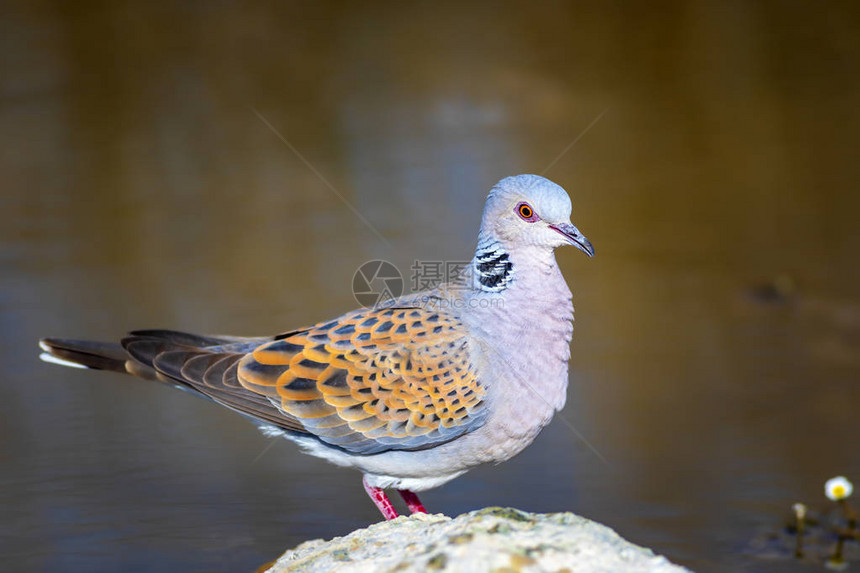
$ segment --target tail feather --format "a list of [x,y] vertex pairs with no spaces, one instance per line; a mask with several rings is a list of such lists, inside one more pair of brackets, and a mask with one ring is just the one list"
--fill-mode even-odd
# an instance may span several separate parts
[[290,432],[308,434],[302,423],[279,408],[270,398],[244,388],[238,378],[238,363],[245,355],[272,338],[245,338],[222,336],[205,336],[167,330],[143,330],[133,332],[117,343],[47,338],[40,341],[43,360],[63,365],[127,373],[141,378],[163,382],[208,398],[250,417]]
[[126,363],[130,358],[129,354],[120,344],[112,343],[66,339],[46,338],[40,340],[39,345],[44,352],[39,356],[43,360],[69,366],[127,373]]

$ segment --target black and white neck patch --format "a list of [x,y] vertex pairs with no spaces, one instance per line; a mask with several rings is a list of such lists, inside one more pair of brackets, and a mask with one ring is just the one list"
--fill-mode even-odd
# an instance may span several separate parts
[[490,292],[499,292],[505,289],[508,285],[512,278],[513,268],[508,253],[498,247],[479,251],[476,255],[474,263],[477,281],[481,289]]

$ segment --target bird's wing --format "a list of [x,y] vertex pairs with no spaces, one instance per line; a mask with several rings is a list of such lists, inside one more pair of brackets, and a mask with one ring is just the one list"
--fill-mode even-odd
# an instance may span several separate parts
[[461,322],[451,314],[438,310],[410,307],[356,310],[330,322],[319,324],[305,331],[295,332],[258,347],[238,361],[237,378],[242,387],[269,400],[286,416],[299,422],[307,431],[327,443],[357,454],[371,454],[394,449],[422,449],[451,440],[481,425],[486,417],[485,388],[479,383],[469,339]]
[[122,345],[136,361],[153,370],[159,378],[192,389],[228,407],[294,433],[312,435],[326,443],[355,454],[368,455],[390,450],[420,450],[457,438],[483,424],[487,414],[484,401],[486,390],[479,382],[468,337],[461,322],[448,312],[423,308],[390,307],[354,311],[332,321],[279,335],[273,339],[230,340],[162,331],[138,331],[123,340]]

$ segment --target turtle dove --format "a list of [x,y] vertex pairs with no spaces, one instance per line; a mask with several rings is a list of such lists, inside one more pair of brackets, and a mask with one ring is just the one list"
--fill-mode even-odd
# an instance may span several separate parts
[[398,489],[411,512],[425,511],[415,492],[439,486],[481,463],[506,461],[530,444],[565,402],[573,313],[571,294],[554,258],[554,248],[571,244],[593,257],[593,247],[570,221],[571,201],[563,188],[535,174],[505,178],[492,188],[485,204],[475,256],[457,280],[371,308],[361,308],[325,322],[270,337],[254,338],[196,335],[167,330],[134,330],[117,344],[49,338],[40,341],[44,360],[65,365],[121,372],[178,386],[248,416],[269,435],[283,436],[298,443],[307,453],[362,471],[365,489],[387,520],[398,516],[384,490]]

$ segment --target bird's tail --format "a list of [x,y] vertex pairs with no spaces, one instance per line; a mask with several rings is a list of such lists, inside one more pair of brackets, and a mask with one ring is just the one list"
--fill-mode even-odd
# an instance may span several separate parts
[[241,355],[252,350],[272,338],[246,338],[223,336],[205,336],[169,330],[134,330],[117,343],[70,339],[42,338],[39,343],[42,352],[39,357],[44,361],[70,367],[111,371],[130,374],[141,378],[175,383],[175,376],[158,371],[154,363],[157,356],[164,352],[181,351],[196,353],[224,353]]
[[45,338],[40,340],[39,344],[42,351],[40,358],[45,361],[71,367],[113,371],[127,373],[126,364],[131,358],[127,351],[118,343],[114,343],[67,339]]

